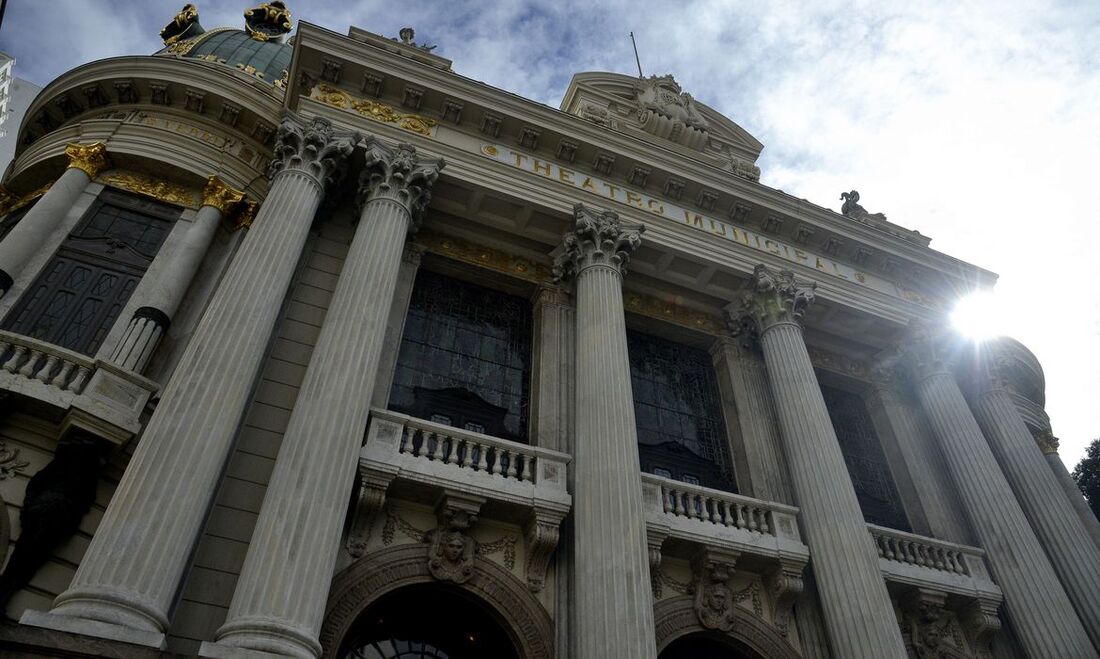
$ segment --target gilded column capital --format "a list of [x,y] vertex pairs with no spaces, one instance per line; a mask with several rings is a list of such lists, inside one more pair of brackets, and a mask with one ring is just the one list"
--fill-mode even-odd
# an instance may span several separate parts
[[66,147],[65,152],[69,160],[68,168],[75,168],[85,172],[92,180],[103,170],[110,166],[106,147],[102,142],[90,144],[69,143]]
[[1048,429],[1033,432],[1034,439],[1044,455],[1057,454],[1059,449],[1059,439],[1053,436],[1052,432]]
[[208,177],[202,193],[202,205],[218,209],[224,217],[229,215],[244,200],[244,193],[229,186],[216,175],[212,175]]
[[761,334],[773,326],[783,323],[801,324],[801,319],[806,310],[815,298],[816,282],[797,279],[793,272],[785,270],[774,271],[763,264],[758,264],[753,271],[752,290],[743,297],[741,306],[742,312],[753,320]]
[[418,229],[431,198],[431,190],[445,164],[443,158],[433,158],[420,155],[412,144],[400,143],[392,147],[373,137],[367,139],[364,168],[360,175],[357,201],[361,209],[370,201],[383,198],[393,200],[406,208],[409,212],[411,221],[410,230],[414,232]]
[[577,277],[585,268],[602,265],[612,268],[624,275],[629,258],[641,243],[641,238],[645,228],[642,224],[624,225],[616,212],[592,209],[582,204],[575,204],[573,229],[565,234],[560,250],[555,259],[553,273],[555,281]]
[[269,175],[273,178],[281,172],[298,171],[310,176],[324,190],[342,178],[346,168],[347,160],[360,136],[355,132],[338,132],[329,120],[316,116],[307,122],[293,113],[286,112],[277,132],[273,160],[269,168]]

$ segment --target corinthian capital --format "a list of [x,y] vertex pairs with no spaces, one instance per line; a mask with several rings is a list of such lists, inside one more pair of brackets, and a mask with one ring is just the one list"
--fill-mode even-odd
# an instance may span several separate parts
[[231,187],[215,175],[210,175],[203,189],[202,204],[216,208],[225,216],[229,215],[244,199],[244,193]]
[[106,146],[102,143],[84,144],[71,143],[66,146],[65,152],[69,160],[68,168],[75,168],[84,171],[90,178],[94,179],[100,171],[109,167]]
[[343,176],[347,160],[359,138],[357,133],[337,132],[330,121],[316,116],[308,122],[294,114],[288,112],[284,116],[277,133],[273,161],[269,169],[269,175],[273,177],[282,171],[298,171],[309,175],[323,188],[327,188]]
[[565,234],[560,251],[555,260],[553,270],[555,281],[574,277],[587,267],[599,265],[611,266],[624,275],[629,258],[641,242],[641,236],[645,229],[642,224],[623,226],[617,213],[591,209],[582,204],[575,204],[573,230]]
[[359,180],[358,200],[360,207],[373,199],[382,198],[392,199],[406,207],[411,217],[411,230],[416,231],[431,197],[431,190],[445,164],[443,159],[420,156],[414,146],[404,143],[392,147],[375,138],[370,138],[367,144],[364,167]]
[[937,374],[950,374],[958,357],[958,342],[952,340],[950,332],[944,327],[929,324],[915,319],[910,323],[908,332],[900,350],[901,359],[900,364],[905,374],[915,382]]
[[774,325],[785,322],[790,323],[799,323],[806,309],[814,300],[816,283],[797,279],[791,271],[773,271],[763,264],[759,264],[754,268],[751,292],[745,295],[742,302],[742,308],[756,323],[761,333]]

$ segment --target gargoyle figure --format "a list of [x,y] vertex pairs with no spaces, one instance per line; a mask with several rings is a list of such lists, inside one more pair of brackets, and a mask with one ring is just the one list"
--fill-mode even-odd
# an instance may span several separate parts
[[248,10],[244,13],[245,21],[245,29],[252,38],[259,41],[266,41],[280,38],[292,30],[291,14],[282,0],[273,0],[269,3],[262,3],[256,7]]
[[160,36],[166,46],[176,42],[202,34],[204,30],[199,23],[198,10],[194,4],[185,4],[180,11],[160,32]]
[[882,213],[876,213],[872,214],[868,212],[858,203],[860,196],[857,191],[854,190],[841,194],[840,199],[844,201],[841,211],[842,215],[860,221],[886,221],[886,216]]
[[0,578],[0,606],[28,582],[56,548],[73,534],[94,501],[98,479],[106,460],[105,444],[94,436],[78,431],[72,431],[59,442],[52,461],[35,474],[28,482],[20,515],[20,534],[4,573]]

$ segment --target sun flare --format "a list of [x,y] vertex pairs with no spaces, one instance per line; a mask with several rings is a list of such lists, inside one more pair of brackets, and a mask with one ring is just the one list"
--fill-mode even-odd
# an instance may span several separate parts
[[987,291],[980,291],[967,295],[958,301],[951,315],[952,324],[958,332],[967,337],[976,340],[986,339],[1004,334],[1007,329],[1007,319],[1008,313],[1003,300],[994,293]]

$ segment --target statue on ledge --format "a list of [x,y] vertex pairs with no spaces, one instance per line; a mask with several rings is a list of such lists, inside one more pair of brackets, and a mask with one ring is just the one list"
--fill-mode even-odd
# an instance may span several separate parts
[[887,221],[886,216],[882,213],[876,213],[872,214],[868,212],[858,203],[860,196],[857,191],[853,190],[841,194],[840,199],[844,200],[841,210],[841,214],[845,216],[856,220],[865,222],[874,221]]
[[263,3],[244,12],[246,32],[254,39],[259,41],[277,40],[292,30],[291,14],[282,0],[273,0],[269,3]]

